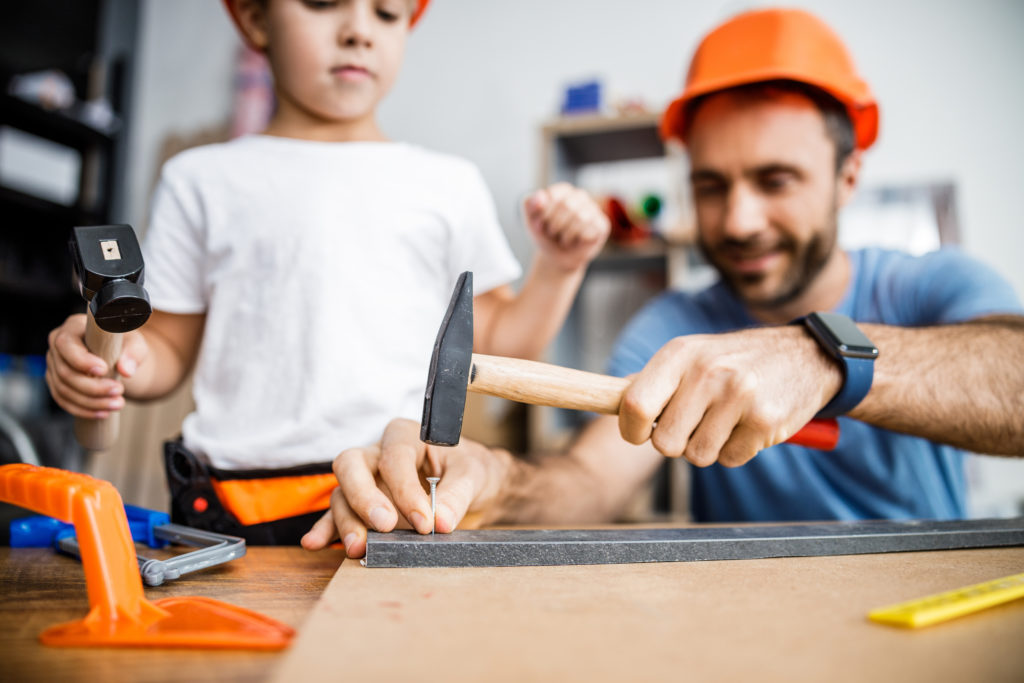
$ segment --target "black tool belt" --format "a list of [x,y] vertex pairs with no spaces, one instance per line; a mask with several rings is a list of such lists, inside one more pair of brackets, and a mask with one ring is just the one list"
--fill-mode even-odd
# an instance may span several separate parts
[[242,537],[251,545],[297,545],[301,538],[324,513],[326,505],[297,514],[248,524],[241,522],[239,516],[246,517],[246,512],[234,513],[240,503],[230,500],[230,495],[218,495],[218,486],[224,492],[225,484],[237,485],[241,482],[250,481],[259,486],[286,486],[295,481],[308,482],[312,480],[320,483],[321,489],[333,477],[330,463],[321,463],[278,470],[220,470],[205,463],[183,445],[179,439],[164,443],[164,456],[167,480],[171,497],[171,517],[173,523]]

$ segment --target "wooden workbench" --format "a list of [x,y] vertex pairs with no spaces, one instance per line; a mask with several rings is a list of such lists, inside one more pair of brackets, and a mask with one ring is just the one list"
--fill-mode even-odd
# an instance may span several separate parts
[[87,607],[83,578],[77,562],[45,550],[0,550],[0,681],[193,681],[272,680],[284,682],[409,680],[480,681],[546,680],[627,681],[662,680],[725,681],[1024,681],[1024,600],[930,628],[910,632],[867,622],[865,615],[873,607],[1024,571],[1024,548],[993,549],[836,557],[604,566],[447,569],[366,569],[348,560],[336,571],[342,552],[308,553],[297,548],[250,548],[244,559],[146,591],[151,600],[166,595],[205,595],[257,610],[300,628],[297,640],[286,653],[121,649],[59,649],[40,646],[35,638],[45,627],[85,615]]
[[[22,549],[0,548],[0,681],[89,681],[93,683],[123,681],[263,681],[283,658],[283,653],[232,651],[116,648],[58,648],[42,646],[36,638],[48,626],[84,617],[89,610],[83,573],[79,561],[47,549]],[[297,547],[249,547],[246,555],[227,564],[187,575],[158,587],[145,589],[147,599],[153,600],[174,595],[198,595],[217,599],[261,612],[299,629],[344,557],[344,551],[331,549],[312,554]]]

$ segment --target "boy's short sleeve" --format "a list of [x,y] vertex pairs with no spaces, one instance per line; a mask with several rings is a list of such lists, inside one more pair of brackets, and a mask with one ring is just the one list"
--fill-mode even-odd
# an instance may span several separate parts
[[452,243],[449,261],[450,278],[453,283],[460,273],[467,270],[474,272],[474,293],[480,294],[513,281],[521,275],[521,267],[513,254],[498,220],[494,201],[479,170],[474,166],[467,164],[467,169],[456,200],[459,209],[455,214]]
[[145,286],[155,309],[178,314],[203,313],[207,308],[207,297],[205,291],[205,253],[199,202],[195,194],[184,189],[185,184],[176,178],[172,168],[165,167],[154,194],[150,222],[142,246],[145,268],[144,274]]

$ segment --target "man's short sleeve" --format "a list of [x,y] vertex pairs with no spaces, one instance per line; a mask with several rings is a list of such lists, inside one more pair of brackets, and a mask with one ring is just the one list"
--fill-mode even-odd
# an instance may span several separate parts
[[463,182],[456,200],[459,208],[455,213],[449,275],[453,283],[460,273],[468,270],[474,272],[474,290],[476,294],[484,293],[496,287],[510,283],[520,276],[521,268],[513,254],[498,220],[493,199],[478,169],[467,163]]
[[[892,287],[889,297],[902,309],[898,315],[902,320],[893,324],[930,325],[951,324],[989,315],[1006,314],[1021,314],[1024,310],[1011,285],[991,268],[955,248],[947,247],[900,264],[898,268],[893,268],[891,279]],[[901,296],[900,292],[909,292],[911,296]]]
[[198,198],[182,189],[183,183],[175,180],[174,175],[166,166],[154,195],[150,223],[142,244],[145,267],[145,285],[154,308],[171,313],[190,314],[205,312],[207,305],[205,289],[205,251]]
[[660,348],[677,336],[712,331],[706,324],[705,318],[689,296],[678,292],[666,292],[656,297],[639,311],[629,322],[620,334],[614,346],[607,367],[608,373],[615,376],[626,376],[640,371]]

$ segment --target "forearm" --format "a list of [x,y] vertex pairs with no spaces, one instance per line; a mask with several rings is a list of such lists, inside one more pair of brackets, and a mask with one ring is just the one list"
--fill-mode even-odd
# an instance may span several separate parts
[[565,320],[584,277],[585,267],[569,271],[560,268],[542,255],[538,254],[520,291],[514,297],[500,302],[481,338],[476,348],[481,353],[538,360],[557,334]]
[[190,364],[178,354],[168,342],[161,335],[150,332],[144,334],[150,353],[131,377],[124,378],[125,392],[126,398],[141,401],[154,400],[164,397],[178,387],[184,380],[191,368]]
[[861,325],[864,331],[880,350],[871,390],[862,402],[850,413],[850,417],[891,430],[915,435],[981,453],[1024,456],[1024,317],[1006,316],[932,328],[900,328],[876,325]]
[[142,338],[145,344],[131,344],[136,349],[145,347],[146,353],[141,356],[135,354],[134,358],[141,358],[134,373],[126,371],[124,381],[127,398],[138,400],[149,400],[163,397],[178,387],[190,373],[197,358],[205,324],[205,314],[170,314],[156,309],[148,322],[137,332]]
[[495,517],[490,523],[530,524],[545,523],[569,524],[610,522],[617,518],[636,492],[653,474],[663,459],[648,443],[637,447],[627,443],[619,436],[616,417],[599,417],[585,429],[568,453],[547,455],[529,462],[509,456],[504,485],[495,508]]

